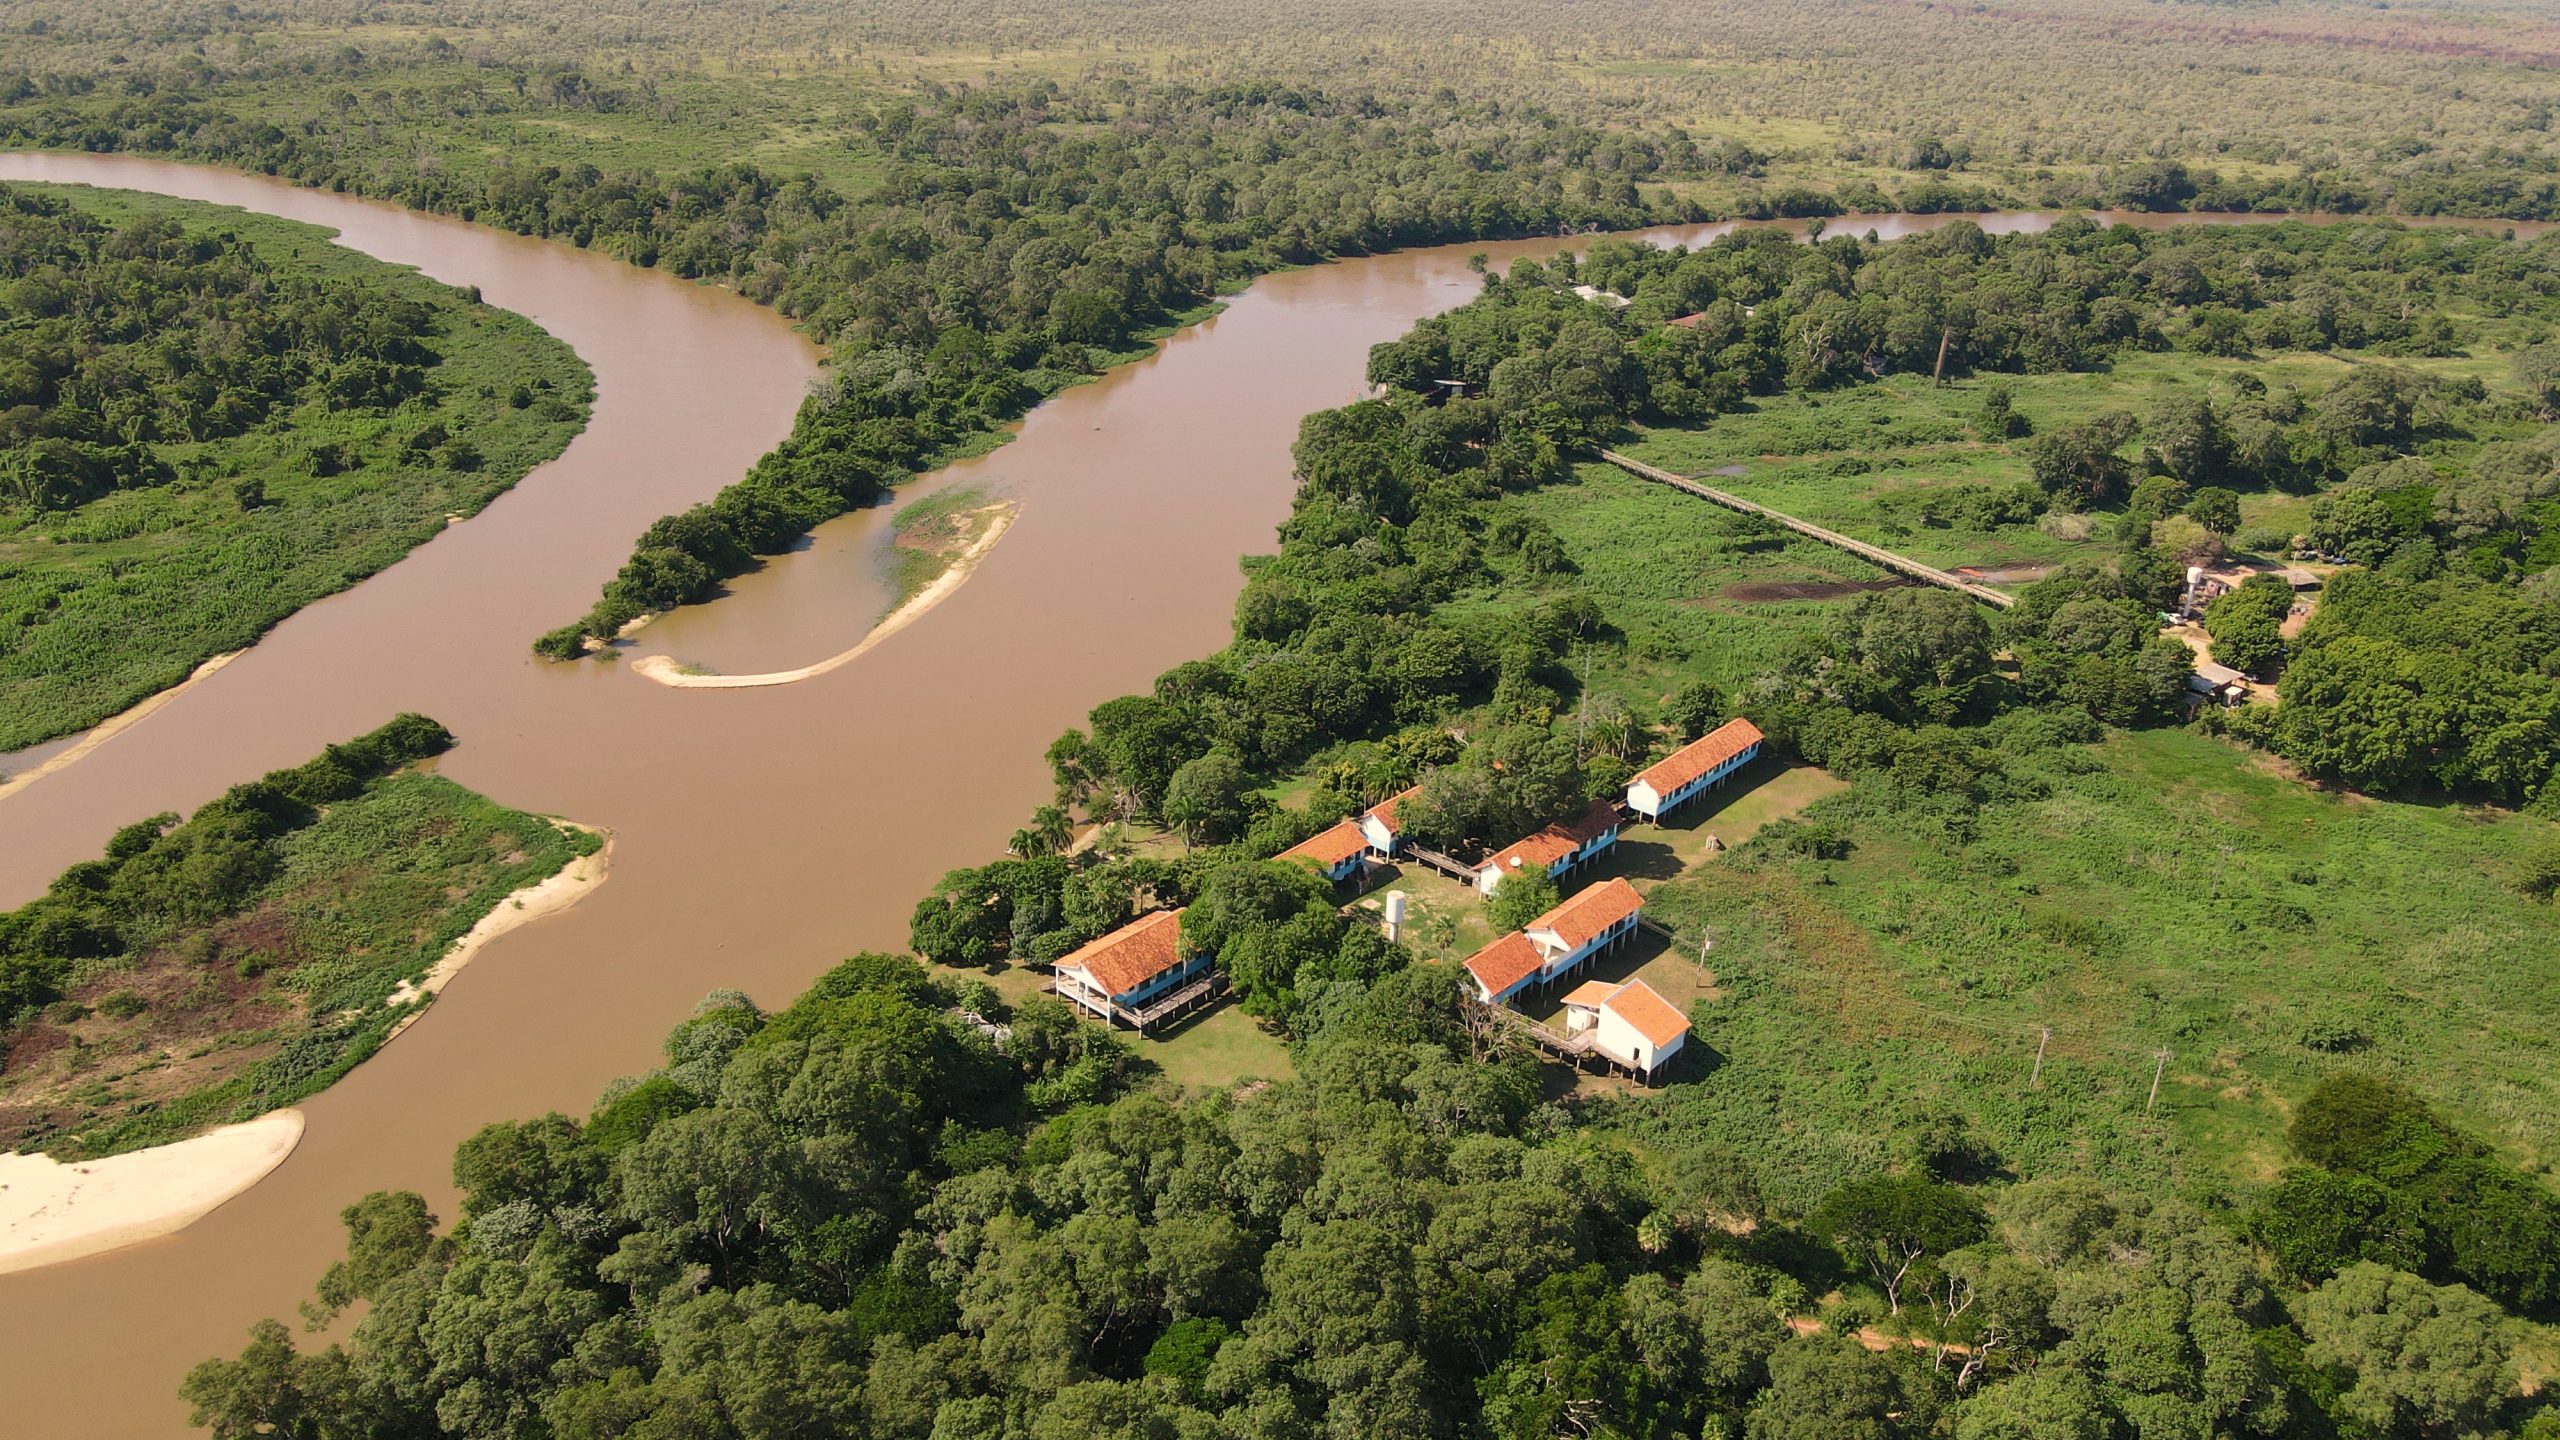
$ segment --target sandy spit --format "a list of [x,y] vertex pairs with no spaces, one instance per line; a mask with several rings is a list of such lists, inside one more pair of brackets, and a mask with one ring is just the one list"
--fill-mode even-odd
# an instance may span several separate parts
[[[0,1154],[0,1275],[114,1251],[178,1231],[260,1182],[289,1156],[304,1131],[302,1112],[287,1108],[192,1138],[100,1159],[67,1164],[41,1154]],[[421,1000],[438,992],[489,943],[518,928],[560,912],[594,891],[609,873],[613,842],[608,832],[601,847],[541,881],[511,893],[453,944],[427,973],[389,998],[394,1004]],[[419,1003],[399,1020],[389,1035],[394,1038],[424,1015],[428,1006]],[[604,833],[555,819],[564,828]]]
[[284,1109],[182,1141],[96,1160],[66,1164],[44,1155],[0,1154],[0,1275],[103,1253],[174,1233],[256,1184],[285,1160],[301,1138],[305,1124],[300,1110]]
[[634,662],[632,671],[666,687],[698,689],[744,689],[790,684],[820,676],[849,664],[914,622],[958,590],[1006,532],[1018,514],[1018,507],[1006,502],[973,513],[994,515],[985,532],[958,554],[942,575],[885,617],[856,646],[814,664],[790,670],[747,675],[691,674],[673,656],[653,655]]
[[0,778],[0,799],[77,762],[127,728],[144,719],[231,662],[246,651],[234,651],[216,655],[197,666],[184,681],[156,693],[87,731],[77,742],[33,768]]
[[[424,975],[403,985],[387,999],[393,1005],[420,1000],[438,993],[486,946],[514,930],[563,911],[595,891],[609,874],[613,850],[611,833],[555,818],[551,822],[564,828],[602,836],[603,843],[594,852],[576,858],[548,878],[511,893],[459,938]],[[396,1023],[385,1043],[421,1019],[429,1007],[418,1005]]]

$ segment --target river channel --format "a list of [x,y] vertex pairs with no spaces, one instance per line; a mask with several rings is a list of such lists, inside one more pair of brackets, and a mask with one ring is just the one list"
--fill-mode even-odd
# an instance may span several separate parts
[[[1224,642],[1242,554],[1269,549],[1292,492],[1288,448],[1301,416],[1356,395],[1367,349],[1474,293],[1467,257],[1554,253],[1562,239],[1459,246],[1348,261],[1267,277],[1143,361],[1054,399],[1025,420],[1014,443],[921,482],[912,493],[964,483],[1019,502],[1020,519],[965,587],[855,664],[797,685],[751,690],[670,690],[611,663],[545,664],[528,655],[531,636],[582,611],[649,520],[714,494],[785,433],[820,357],[783,319],[732,295],[583,251],[270,180],[130,157],[0,154],[0,178],[118,186],[240,206],[335,228],[344,242],[524,313],[576,348],[598,377],[593,421],[565,452],[484,510],[363,584],[298,612],[244,655],[76,762],[0,800],[0,908],[20,903],[135,817],[182,809],[409,709],[436,716],[461,737],[444,773],[505,803],[607,827],[616,835],[614,878],[580,906],[495,942],[395,1044],[303,1108],[309,1125],[298,1150],[264,1182],[179,1234],[104,1256],[0,1278],[0,1429],[17,1436],[118,1437],[186,1434],[175,1383],[196,1359],[237,1351],[254,1319],[288,1316],[342,1244],[336,1212],[370,1190],[412,1188],[451,1218],[450,1150],[489,1120],[586,1110],[606,1081],[653,1064],[657,1040],[709,988],[733,985],[777,1006],[849,951],[902,947],[911,902],[946,868],[989,858],[1049,791],[1042,748],[1093,705]],[[853,645],[888,605],[887,510],[837,520],[717,601],[655,622],[630,647],[738,673],[805,665]],[[2050,216],[1856,217],[1831,225],[1890,236],[1970,217],[1995,232],[2043,228]],[[1698,244],[1728,227],[1683,227],[1644,237]],[[62,742],[0,764],[22,770]]]

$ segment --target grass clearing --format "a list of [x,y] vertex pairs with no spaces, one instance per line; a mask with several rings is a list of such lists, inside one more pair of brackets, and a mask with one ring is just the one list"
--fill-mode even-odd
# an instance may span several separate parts
[[[2188,1179],[2262,1182],[2284,1162],[2287,1105],[2325,1074],[2349,1067],[2397,1074],[2542,1175],[2560,1155],[2560,950],[2548,905],[2517,894],[2509,871],[2553,826],[2513,813],[2318,792],[2266,769],[2249,752],[2185,731],[2134,732],[2047,758],[2047,796],[1985,808],[1964,843],[1841,796],[1815,803],[1807,815],[1842,827],[1856,848],[1838,863],[1797,858],[1765,836],[1726,865],[1656,889],[1651,912],[1687,934],[1711,924],[1729,997],[1703,1018],[1717,1068],[1675,1097],[1660,1120],[1762,1157],[1764,1187],[1804,1197],[1887,1160],[1880,1117],[1954,1113],[1987,1138],[2021,1177],[2071,1168],[2154,1193]],[[2054,1031],[2040,1089],[2028,1086],[2040,1027]],[[2169,1051],[2157,1111],[2142,1113],[2159,1051]]]

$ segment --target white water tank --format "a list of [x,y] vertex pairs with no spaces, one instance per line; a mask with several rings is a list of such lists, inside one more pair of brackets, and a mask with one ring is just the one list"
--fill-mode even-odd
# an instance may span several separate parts
[[1406,912],[1407,896],[1403,891],[1390,891],[1384,898],[1384,935],[1390,942],[1398,938]]

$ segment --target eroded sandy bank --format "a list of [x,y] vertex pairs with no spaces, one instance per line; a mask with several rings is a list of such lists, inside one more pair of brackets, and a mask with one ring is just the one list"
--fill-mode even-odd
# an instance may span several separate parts
[[1001,502],[968,513],[989,516],[985,530],[955,556],[944,573],[885,617],[854,647],[819,662],[796,669],[747,675],[702,674],[688,671],[681,662],[668,655],[651,655],[633,663],[632,671],[666,687],[702,689],[736,689],[786,685],[813,678],[848,665],[923,616],[959,589],[1011,526],[1019,510],[1012,502]]
[[287,1108],[182,1141],[100,1159],[67,1164],[44,1155],[0,1154],[0,1274],[79,1259],[174,1233],[255,1185],[288,1157],[304,1133],[302,1112]]
[[[176,1142],[94,1160],[66,1163],[45,1155],[0,1154],[0,1275],[97,1255],[176,1232],[259,1183],[290,1155],[304,1132],[302,1112],[286,1109]],[[487,944],[516,929],[564,910],[595,891],[609,873],[613,839],[607,833],[598,849],[534,884],[512,892],[452,945],[427,973],[391,997],[392,1004],[419,999],[442,990]],[[427,1013],[421,1004],[402,1017],[389,1036],[395,1037]],[[598,832],[557,820],[565,828]]]
[[[576,858],[548,878],[511,893],[460,937],[425,974],[394,992],[389,1002],[397,1004],[437,994],[487,946],[507,933],[569,908],[595,891],[609,875],[614,843],[610,833],[553,817],[553,823],[567,829],[600,836],[601,843],[595,851]],[[427,1007],[419,1006],[403,1017],[386,1036],[387,1043],[422,1018]]]
[[201,663],[182,681],[156,693],[86,731],[76,743],[23,772],[0,777],[0,799],[72,765],[132,725],[137,724],[231,662],[246,651],[220,653]]

